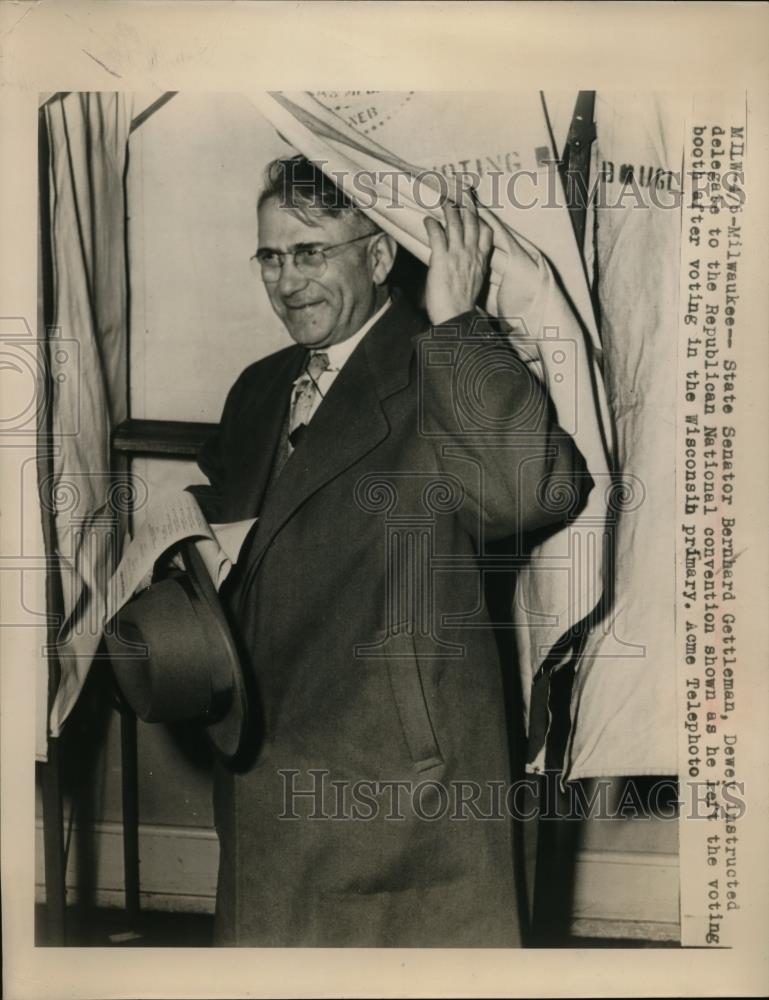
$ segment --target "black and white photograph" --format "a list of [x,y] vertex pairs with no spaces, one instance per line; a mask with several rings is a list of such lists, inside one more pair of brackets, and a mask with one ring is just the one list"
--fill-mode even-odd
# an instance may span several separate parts
[[[767,974],[750,950],[762,937],[767,869],[756,855],[767,805],[760,778],[766,623],[756,611],[767,578],[757,528],[766,478],[760,425],[767,350],[756,319],[766,304],[755,279],[765,231],[767,112],[755,90],[767,83],[750,49],[742,75],[626,83],[590,58],[569,75],[536,62],[546,24],[560,24],[560,45],[576,60],[570,20],[599,18],[595,4],[554,4],[552,23],[526,4],[393,4],[276,4],[68,4],[45,15],[86,69],[21,67],[22,35],[42,13],[35,4],[4,5],[12,87],[22,96],[2,117],[26,150],[23,241],[3,240],[3,266],[29,262],[24,296],[2,286],[4,524],[3,639],[14,642],[13,668],[3,667],[3,821],[3,875],[7,996],[99,996],[330,995],[657,995],[694,988],[684,960],[701,962],[699,995],[731,995],[719,963],[745,949],[733,994],[760,995]],[[408,19],[483,62],[484,13],[496,59],[526,36],[532,73],[409,72]],[[704,5],[609,5],[602,39],[615,67],[641,12],[694,25]],[[717,4],[737,38],[767,36],[766,8]],[[364,38],[376,22],[393,30],[390,87],[374,58],[367,78]],[[345,37],[359,42],[354,73],[334,58]],[[718,52],[716,15],[697,43],[704,54]],[[180,978],[150,978],[163,954]],[[3,159],[3,204],[15,189]],[[580,955],[586,968],[554,981]],[[57,960],[62,975],[28,970]]]

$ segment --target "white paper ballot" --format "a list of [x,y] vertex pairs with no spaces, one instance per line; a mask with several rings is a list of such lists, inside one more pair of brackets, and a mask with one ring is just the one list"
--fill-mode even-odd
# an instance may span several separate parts
[[255,518],[226,524],[210,525],[206,520],[195,498],[189,493],[183,491],[164,496],[151,504],[145,519],[133,539],[126,542],[122,559],[109,584],[105,624],[122,608],[136,591],[149,584],[155,563],[170,548],[184,539],[196,539],[196,546],[217,590],[219,590],[237,559],[246,536],[255,522]]

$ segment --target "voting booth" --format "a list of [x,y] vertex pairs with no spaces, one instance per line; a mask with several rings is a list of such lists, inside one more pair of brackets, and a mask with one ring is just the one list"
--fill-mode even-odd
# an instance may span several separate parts
[[[256,244],[255,204],[265,164],[300,152],[318,164],[399,245],[403,270],[413,275],[430,260],[423,218],[439,214],[440,198],[460,185],[474,187],[483,216],[495,232],[486,309],[514,321],[513,340],[548,388],[562,427],[574,437],[596,482],[586,508],[563,529],[509,566],[518,579],[512,617],[526,716],[530,772],[558,769],[566,780],[676,775],[675,672],[670,660],[673,598],[672,478],[660,477],[660,468],[673,468],[674,430],[659,415],[672,397],[677,289],[678,217],[665,211],[634,212],[621,191],[641,185],[664,189],[674,168],[683,124],[669,103],[590,92],[554,95],[346,92],[225,94],[47,94],[40,111],[40,317],[49,404],[40,437],[37,486],[47,557],[48,656],[40,663],[37,747],[44,818],[46,900],[54,936],[62,933],[67,869],[60,754],[89,684],[110,692],[109,659],[102,643],[110,582],[128,537],[135,534],[157,496],[203,480],[193,456],[219,418],[227,390],[246,365],[290,343],[248,263]],[[102,855],[122,861],[122,881],[104,886],[96,863],[94,900],[138,910],[141,893],[165,906],[175,891],[192,910],[210,901],[216,851],[207,797],[209,762],[191,734],[142,727],[139,753],[135,717],[118,699],[118,711],[101,736],[102,774],[121,776],[91,800],[101,825]],[[190,829],[172,887],[148,888],[168,830]],[[675,887],[661,891],[657,923],[672,926]],[[668,879],[673,847],[657,848],[661,863],[648,877]],[[522,294],[523,264],[537,272],[534,296]],[[578,196],[597,183],[615,206]],[[70,809],[69,831],[81,825]]]

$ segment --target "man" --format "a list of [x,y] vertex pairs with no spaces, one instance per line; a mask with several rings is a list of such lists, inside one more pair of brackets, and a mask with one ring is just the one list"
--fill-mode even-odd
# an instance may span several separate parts
[[444,221],[426,220],[432,254],[425,287],[426,319],[388,284],[397,246],[306,161],[298,157],[271,164],[258,206],[259,249],[254,259],[270,301],[295,343],[246,369],[229,394],[219,429],[199,458],[212,486],[198,494],[209,517],[222,522],[259,516],[224,595],[244,653],[257,719],[247,759],[216,778],[215,813],[221,849],[216,921],[216,943],[273,946],[518,946],[520,933],[510,820],[503,796],[510,783],[509,734],[499,656],[476,565],[490,541],[554,528],[566,515],[547,509],[548,490],[568,483],[584,498],[590,481],[574,443],[556,424],[544,391],[475,303],[484,284],[492,240],[473,203],[443,206]]

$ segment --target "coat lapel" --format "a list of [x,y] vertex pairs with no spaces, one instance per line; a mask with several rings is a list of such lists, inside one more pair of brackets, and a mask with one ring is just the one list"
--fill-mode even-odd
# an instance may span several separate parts
[[246,411],[242,416],[242,441],[240,446],[241,458],[236,464],[237,478],[231,494],[237,498],[238,510],[232,519],[257,515],[262,505],[289,404],[292,384],[299,374],[305,361],[306,352],[298,345],[284,352],[269,381],[262,387],[256,387],[249,399]]
[[308,498],[380,444],[389,434],[389,425],[381,405],[382,400],[408,383],[412,348],[411,338],[420,328],[419,321],[403,301],[396,301],[381,320],[372,328],[350,357],[310,422],[297,447],[265,499],[249,562],[254,571],[274,536]]

